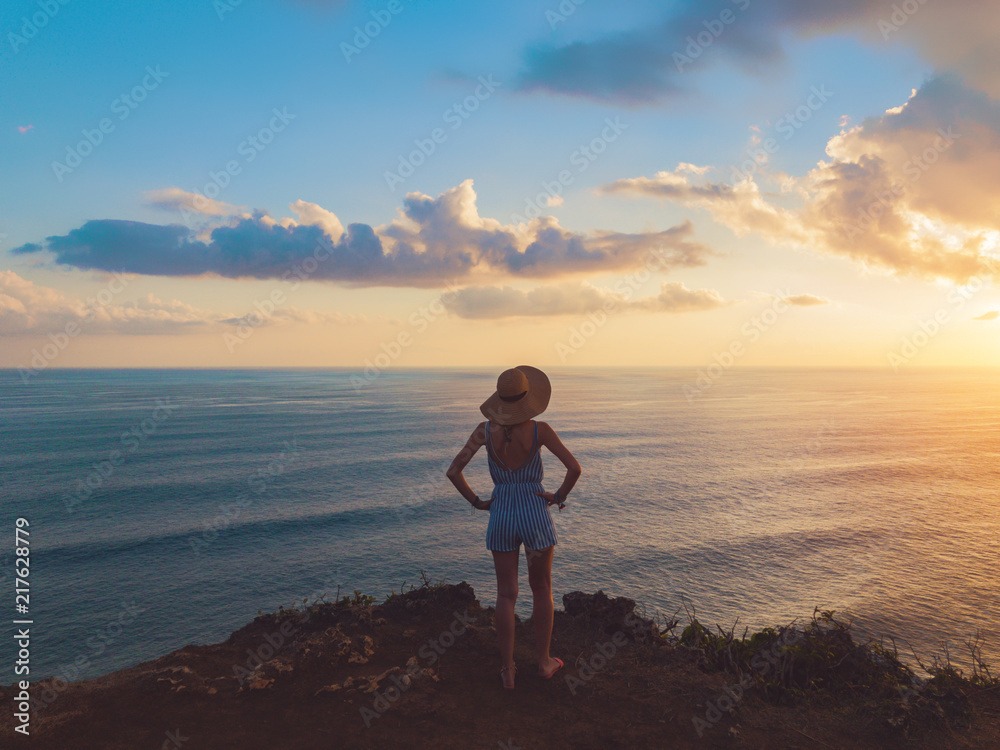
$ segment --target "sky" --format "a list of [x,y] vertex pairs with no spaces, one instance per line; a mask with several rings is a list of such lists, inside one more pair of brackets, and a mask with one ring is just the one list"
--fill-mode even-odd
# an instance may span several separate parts
[[1000,5],[991,2],[731,0],[664,2],[589,0],[491,3],[418,0],[186,0],[150,4],[65,0],[10,1],[0,11],[0,367],[17,368],[26,381],[53,367],[352,367],[369,379],[392,368],[444,366],[684,366],[715,373],[737,366],[878,367],[897,372],[936,366],[1000,366],[1000,25]]

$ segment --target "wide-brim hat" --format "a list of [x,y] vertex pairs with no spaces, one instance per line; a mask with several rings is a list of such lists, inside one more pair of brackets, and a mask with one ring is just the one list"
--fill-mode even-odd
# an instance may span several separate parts
[[481,412],[490,420],[503,425],[514,425],[528,420],[544,412],[548,405],[551,394],[551,385],[547,376],[539,369],[526,365],[522,365],[503,372],[498,378],[496,392],[480,406]]

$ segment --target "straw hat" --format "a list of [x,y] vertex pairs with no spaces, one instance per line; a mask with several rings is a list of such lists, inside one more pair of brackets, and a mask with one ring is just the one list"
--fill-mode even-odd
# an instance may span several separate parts
[[514,425],[528,420],[544,412],[547,407],[551,394],[551,387],[548,377],[539,369],[525,365],[503,371],[498,378],[496,392],[480,406],[481,411],[488,419],[503,425]]

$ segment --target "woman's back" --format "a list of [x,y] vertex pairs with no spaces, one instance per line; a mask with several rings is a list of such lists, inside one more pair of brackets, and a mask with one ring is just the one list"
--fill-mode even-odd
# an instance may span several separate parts
[[495,484],[534,484],[542,482],[543,476],[538,437],[538,423],[532,420],[505,429],[501,426],[486,422],[486,444],[490,474]]

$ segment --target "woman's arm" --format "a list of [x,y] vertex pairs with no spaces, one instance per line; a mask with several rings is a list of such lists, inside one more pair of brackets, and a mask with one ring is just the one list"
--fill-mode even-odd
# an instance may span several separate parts
[[570,451],[564,445],[553,428],[545,422],[539,422],[538,426],[540,442],[552,452],[563,464],[567,470],[564,480],[556,493],[545,492],[541,493],[536,493],[546,498],[550,505],[558,502],[561,506],[577,481],[582,472],[580,465]]
[[484,422],[477,426],[464,447],[453,460],[446,472],[448,478],[468,502],[478,509],[488,509],[492,500],[483,501],[477,500],[477,496],[470,486],[462,473],[465,466],[470,462],[472,458],[485,443],[486,437],[485,429],[487,424]]

